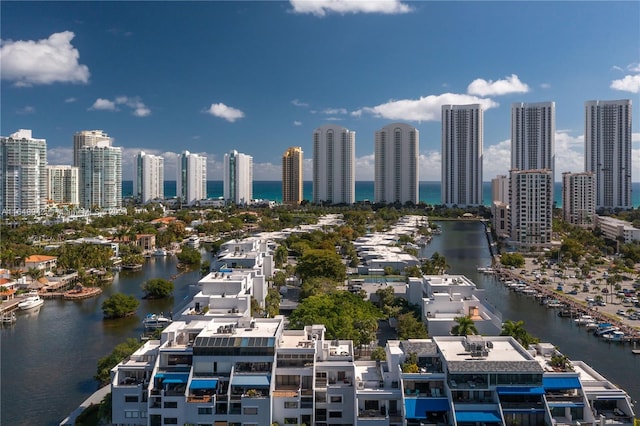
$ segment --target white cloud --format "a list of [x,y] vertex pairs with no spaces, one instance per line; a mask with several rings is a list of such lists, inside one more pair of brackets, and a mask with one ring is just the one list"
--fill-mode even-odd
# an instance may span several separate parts
[[108,99],[98,98],[88,110],[98,110],[119,111],[118,105],[122,105],[131,109],[134,116],[139,117],[145,117],[151,115],[151,110],[137,97],[118,96],[112,101]]
[[64,102],[67,103],[72,103],[77,101],[77,98],[73,97],[72,97],[65,99]]
[[322,111],[322,114],[330,115],[343,114],[347,114],[347,110],[344,108],[327,108]]
[[294,126],[301,126],[302,124],[302,122],[297,120],[296,119],[293,123]]
[[551,88],[551,85],[548,83],[542,83],[538,86],[543,89],[547,89]]
[[356,181],[374,181],[375,163],[375,158],[374,153],[372,153],[361,157],[357,157],[355,160],[355,177]]
[[632,63],[627,66],[627,69],[632,72],[640,72],[640,63]]
[[419,181],[441,181],[441,168],[442,160],[440,151],[428,151],[425,153],[419,154],[418,164],[419,170]]
[[356,13],[402,14],[413,11],[410,6],[397,0],[377,0],[373,1],[353,0],[290,0],[294,13],[307,14],[312,14],[318,16],[324,16],[328,13],[336,13],[341,14]]
[[496,176],[501,175],[508,175],[511,161],[511,144],[510,139],[500,141],[493,145],[485,145],[483,148],[483,181],[489,181]]
[[108,100],[109,99],[98,98],[94,103],[89,109],[92,110],[102,110],[115,111],[117,110],[115,102]]
[[486,110],[497,106],[499,104],[490,99],[461,94],[445,93],[440,95],[432,95],[415,99],[394,100],[372,107],[365,107],[360,110],[352,112],[352,116],[359,116],[362,112],[366,112],[382,118],[393,120],[422,121],[439,121],[441,118],[441,106],[449,104],[457,105],[474,104],[479,104]]
[[472,95],[485,96],[503,95],[513,93],[527,93],[529,89],[528,85],[520,81],[516,73],[503,79],[494,81],[490,80],[486,80],[479,78],[471,82],[467,88],[467,92]]
[[24,107],[17,110],[16,111],[17,114],[22,115],[27,115],[34,114],[36,111],[35,107],[28,105]]
[[632,133],[632,143],[639,143],[640,141],[640,133],[636,132],[637,133]]
[[215,104],[212,104],[206,112],[212,115],[217,117],[222,118],[230,122],[234,122],[239,119],[243,118],[246,115],[241,110],[228,106],[223,103],[219,103]]
[[28,86],[42,84],[51,84],[56,82],[79,83],[88,83],[90,74],[87,66],[78,63],[79,52],[70,44],[75,35],[71,30],[52,34],[49,38],[36,41],[31,40],[7,41],[0,40],[0,61],[2,65],[2,79],[14,81],[16,86]]
[[640,93],[640,74],[635,75],[626,75],[623,79],[613,80],[610,86],[611,89],[630,92],[633,93]]
[[298,107],[308,107],[309,105],[308,103],[302,102],[298,99],[295,99],[291,101],[291,104]]
[[282,168],[281,164],[275,164],[268,162],[263,163],[253,163],[253,175],[254,181],[267,180],[280,180],[282,177]]

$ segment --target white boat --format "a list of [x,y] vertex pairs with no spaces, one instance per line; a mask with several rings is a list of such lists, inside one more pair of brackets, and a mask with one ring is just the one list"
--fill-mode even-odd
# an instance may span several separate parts
[[594,330],[598,328],[598,323],[594,321],[590,322],[588,322],[584,325],[587,331],[588,330]]
[[32,309],[42,305],[45,302],[40,297],[37,291],[33,290],[18,304],[18,309],[25,310]]
[[186,244],[188,246],[196,249],[200,247],[200,238],[197,236],[190,236],[187,241]]
[[585,325],[588,323],[594,322],[594,318],[592,316],[588,315],[583,315],[576,319],[574,319],[574,322],[578,325]]
[[167,252],[165,249],[159,248],[160,249],[156,249],[153,253],[153,256],[157,256],[161,257],[163,256],[167,256]]
[[617,330],[612,331],[612,332],[601,335],[601,337],[609,341],[621,341],[625,338],[625,333],[621,331]]
[[166,317],[162,314],[148,314],[144,320],[143,319],[143,324],[146,329],[160,329],[165,327],[173,321],[171,319]]

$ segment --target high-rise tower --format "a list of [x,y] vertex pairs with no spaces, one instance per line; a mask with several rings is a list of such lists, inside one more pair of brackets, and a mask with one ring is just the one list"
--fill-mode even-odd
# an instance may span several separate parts
[[402,123],[393,123],[375,132],[375,171],[374,198],[376,203],[418,203],[418,182],[419,178],[418,167],[419,143],[419,132],[415,127]]
[[317,204],[321,203],[338,204],[353,204],[355,200],[355,133],[341,126],[325,125],[315,130],[313,134],[313,202]]
[[176,195],[182,203],[189,205],[193,204],[197,201],[207,198],[206,184],[207,176],[206,157],[197,154],[193,154],[188,151],[183,151],[178,158],[178,163],[176,169],[177,174],[176,185]]
[[152,155],[141,151],[136,157],[136,172],[134,176],[134,195],[137,200],[143,203],[147,203],[153,200],[160,200],[164,199],[164,157]]
[[448,206],[456,205],[461,206],[474,206],[483,204],[482,182],[483,138],[483,108],[478,104],[470,105],[442,105],[442,160],[441,199],[442,203]]
[[120,147],[102,146],[84,146],[78,151],[79,171],[79,190],[80,206],[89,209],[101,209],[118,208],[122,206],[122,153]]
[[303,151],[301,147],[289,147],[282,157],[282,202],[285,204],[300,204],[303,198]]
[[225,154],[224,159],[223,194],[225,201],[231,201],[238,205],[245,205],[250,204],[253,197],[253,157],[233,150],[229,153]]
[[107,147],[112,146],[112,140],[103,130],[85,130],[74,133],[73,141],[74,145],[73,158],[73,166],[79,167],[79,152],[82,147]]

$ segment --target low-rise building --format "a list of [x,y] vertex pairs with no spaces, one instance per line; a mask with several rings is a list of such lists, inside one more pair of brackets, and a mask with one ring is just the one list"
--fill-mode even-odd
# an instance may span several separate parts
[[607,216],[596,215],[596,225],[607,239],[621,241],[625,243],[628,243],[636,241],[640,241],[640,229],[634,227],[630,222]]

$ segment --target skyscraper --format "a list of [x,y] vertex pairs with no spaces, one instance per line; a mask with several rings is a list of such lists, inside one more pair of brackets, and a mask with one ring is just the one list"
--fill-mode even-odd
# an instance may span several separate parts
[[79,190],[80,206],[89,209],[102,209],[117,208],[122,206],[122,153],[120,147],[102,146],[84,146],[78,151],[79,171]]
[[483,140],[483,108],[478,104],[470,105],[442,105],[442,160],[441,199],[442,203],[448,206],[456,205],[461,206],[474,206],[483,204],[482,182]]
[[374,198],[376,203],[409,203],[418,204],[418,182],[419,178],[418,167],[419,143],[419,133],[416,128],[403,123],[393,123],[375,132],[375,169]]
[[188,151],[183,151],[178,160],[178,164],[176,169],[177,173],[177,182],[176,193],[181,202],[189,205],[193,204],[197,201],[207,198],[206,184],[207,176],[206,157],[197,154],[193,154]]
[[52,201],[58,204],[66,204],[74,206],[79,206],[79,168],[67,165],[54,165],[46,167],[47,173],[47,198]]
[[164,157],[152,155],[141,151],[136,157],[136,172],[134,176],[134,195],[137,200],[143,203],[147,203],[153,200],[160,200],[164,199]]
[[223,167],[223,196],[226,201],[231,201],[238,205],[249,205],[253,197],[253,157],[233,150],[229,153],[225,154]]
[[353,204],[355,200],[355,132],[340,126],[326,125],[314,130],[313,137],[313,202],[317,204],[321,203],[336,204]]
[[597,100],[585,102],[585,171],[593,172],[595,176],[596,208],[607,208],[612,209],[619,208],[628,209],[632,207],[631,194],[632,168],[632,102],[628,100],[599,101]]
[[592,172],[574,173],[566,172],[562,174],[563,179],[562,182],[562,202],[563,220],[574,225],[587,228],[593,228],[595,225],[595,178]]
[[511,169],[526,170],[533,170],[548,169],[555,172],[555,102],[541,102],[539,103],[513,103],[511,109]]
[[547,169],[535,170],[514,170],[510,170],[510,190],[509,229],[510,239],[517,245],[525,247],[536,247],[545,246],[551,244],[552,224],[552,214],[553,206],[551,197],[553,182],[553,176],[551,170]]
[[509,178],[505,175],[499,175],[491,180],[492,198],[492,203],[496,202],[505,203],[509,203]]
[[39,213],[41,209],[46,207],[46,200],[47,177],[46,168],[47,160],[46,139],[33,139],[31,130],[21,129],[7,137],[0,137],[0,211],[2,215],[34,215]]
[[112,146],[112,139],[106,133],[101,130],[84,130],[75,133],[73,138],[74,148],[73,166],[79,167],[79,152],[82,147],[107,147]]
[[301,147],[289,147],[282,156],[282,202],[285,204],[300,204],[303,198],[303,151]]

